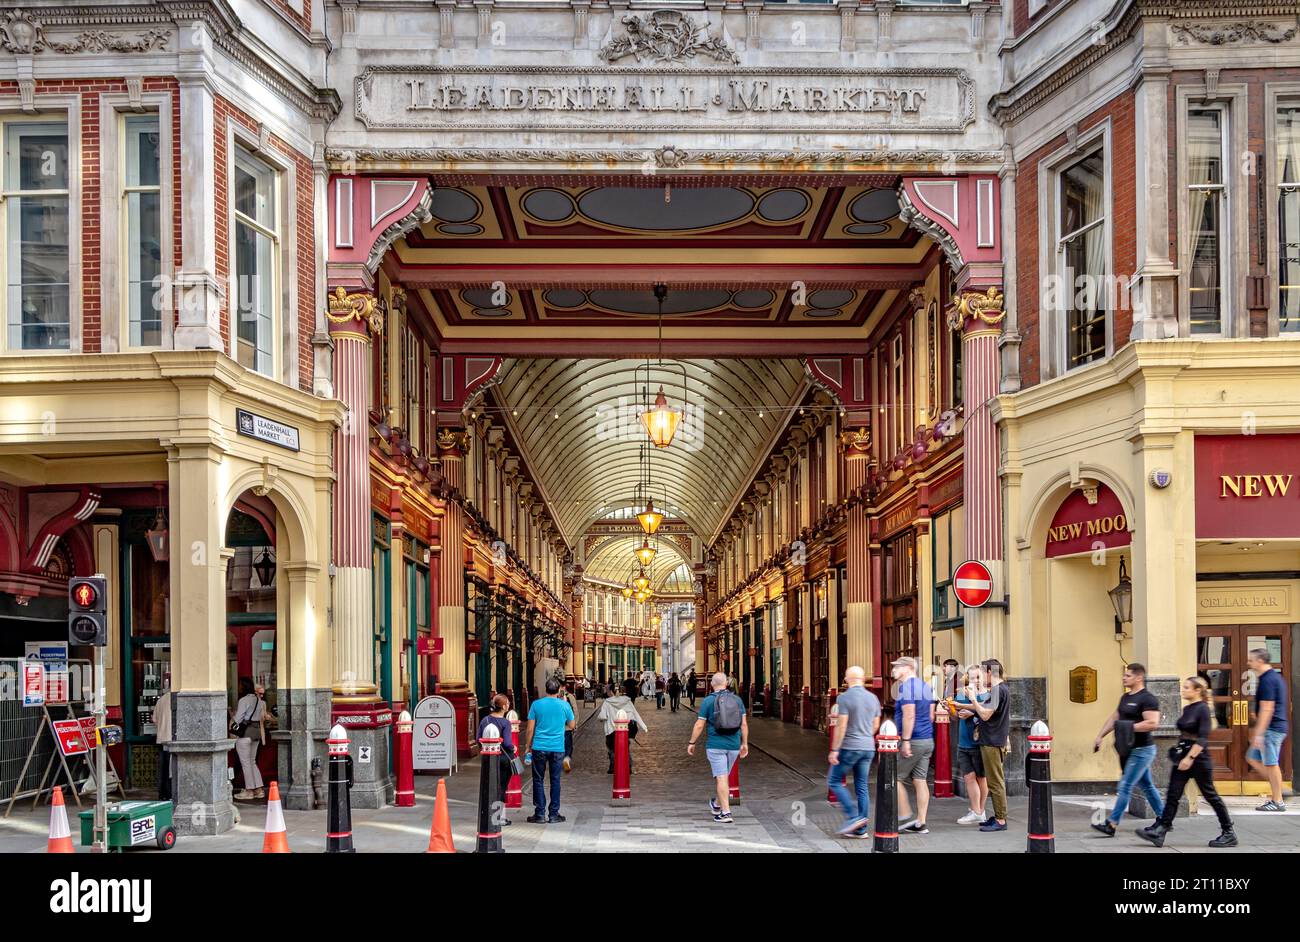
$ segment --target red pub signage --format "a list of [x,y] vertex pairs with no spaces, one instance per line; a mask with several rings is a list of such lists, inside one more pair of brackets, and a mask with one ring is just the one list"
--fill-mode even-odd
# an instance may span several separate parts
[[1075,490],[1064,499],[1053,518],[1047,534],[1046,556],[1050,558],[1131,545],[1131,535],[1123,506],[1113,491],[1103,484],[1098,484],[1094,502],[1090,504],[1088,491],[1084,489]]
[[1234,435],[1198,435],[1195,439],[1195,485],[1196,535],[1198,539],[1294,538],[1300,527],[1300,435],[1276,434]]

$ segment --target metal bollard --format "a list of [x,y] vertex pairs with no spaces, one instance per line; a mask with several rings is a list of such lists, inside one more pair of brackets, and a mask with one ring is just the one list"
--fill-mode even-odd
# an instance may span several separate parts
[[630,799],[630,760],[628,726],[630,721],[625,710],[619,710],[614,721],[615,728],[614,737],[614,775],[612,799]]
[[504,813],[500,800],[500,761],[502,740],[496,728],[489,725],[480,741],[480,775],[478,829],[475,853],[504,853],[500,821]]
[[[833,705],[828,714],[827,724],[828,736],[828,747],[833,746],[835,729],[838,721],[838,705]],[[837,799],[833,791],[828,784],[827,793],[827,801],[833,805],[837,803]]]
[[399,807],[413,807],[415,803],[413,760],[413,723],[411,714],[404,709],[399,716],[396,724],[396,745],[395,768],[396,778],[395,805]]
[[949,798],[954,796],[952,773],[951,731],[950,715],[946,709],[937,709],[935,713],[934,726],[935,747],[934,752],[934,798]]
[[[522,809],[522,780],[521,775],[513,771],[508,781],[506,793],[506,809]],[[520,720],[517,711],[511,710],[506,714],[511,726],[514,745],[517,754],[520,742],[519,734],[520,726]]]
[[352,786],[352,759],[349,753],[349,738],[341,724],[336,724],[331,730],[327,743],[329,759],[328,788],[327,853],[354,853],[350,813],[350,790]]
[[897,807],[897,762],[899,746],[899,736],[895,724],[890,719],[881,724],[877,739],[876,782],[875,809],[876,813],[873,834],[873,852],[884,853],[899,853],[899,841]]
[[1055,853],[1050,757],[1052,738],[1048,727],[1043,720],[1034,722],[1028,737],[1029,750],[1026,759],[1026,780],[1029,785],[1029,815],[1026,853],[1036,854]]

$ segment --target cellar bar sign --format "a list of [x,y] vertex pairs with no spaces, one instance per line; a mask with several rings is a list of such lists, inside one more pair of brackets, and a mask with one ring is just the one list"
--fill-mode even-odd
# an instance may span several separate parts
[[497,130],[540,129],[581,130],[685,130],[734,129],[739,119],[747,130],[881,130],[959,132],[974,120],[973,82],[964,70],[955,68],[899,69],[811,69],[786,72],[752,68],[480,67],[453,68],[369,66],[356,80],[356,115],[369,128]]

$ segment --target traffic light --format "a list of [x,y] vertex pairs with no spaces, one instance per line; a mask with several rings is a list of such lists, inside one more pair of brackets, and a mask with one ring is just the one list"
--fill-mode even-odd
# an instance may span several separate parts
[[101,575],[86,577],[75,577],[69,580],[69,613],[68,617],[69,643],[75,645],[105,646],[108,642],[107,621],[107,579]]

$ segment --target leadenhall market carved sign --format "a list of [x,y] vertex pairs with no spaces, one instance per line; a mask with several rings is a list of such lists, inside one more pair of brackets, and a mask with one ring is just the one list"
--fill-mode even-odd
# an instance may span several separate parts
[[356,115],[368,128],[494,130],[714,130],[860,132],[873,130],[960,132],[974,121],[973,81],[962,68],[870,69],[814,68],[784,71],[755,68],[695,68],[471,67],[467,68],[371,66],[356,79]]

